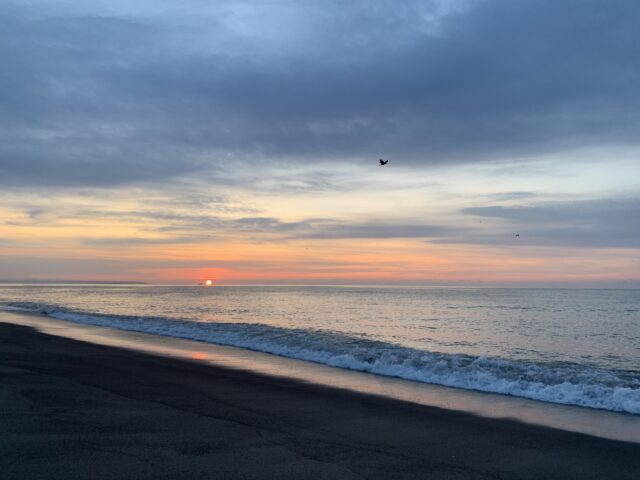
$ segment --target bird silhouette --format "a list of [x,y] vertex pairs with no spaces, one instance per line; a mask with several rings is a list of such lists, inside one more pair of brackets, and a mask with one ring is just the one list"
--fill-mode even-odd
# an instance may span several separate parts
[[383,166],[387,164],[388,162],[388,160],[379,159],[380,165],[381,166]]
[[517,233],[515,235],[516,238],[520,237],[520,235],[521,234]]

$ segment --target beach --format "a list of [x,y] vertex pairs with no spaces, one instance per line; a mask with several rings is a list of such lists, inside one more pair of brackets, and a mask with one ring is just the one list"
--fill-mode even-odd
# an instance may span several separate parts
[[[634,479],[640,475],[640,444],[610,440],[587,435],[525,424],[514,420],[483,418],[475,415],[255,373],[106,346],[39,333],[33,328],[0,322],[0,370],[2,377],[0,396],[0,479],[241,478],[444,478],[450,479],[529,478]],[[10,317],[0,312],[1,322]]]
[[0,140],[0,480],[261,480],[265,479],[640,480],[640,221],[640,122],[640,67],[638,61],[640,2],[420,0],[331,2],[279,0],[161,1],[10,0],[0,3]]

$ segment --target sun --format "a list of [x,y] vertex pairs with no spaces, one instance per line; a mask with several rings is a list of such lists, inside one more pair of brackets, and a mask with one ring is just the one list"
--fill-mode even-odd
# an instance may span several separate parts
[[206,286],[212,286],[213,283],[212,280],[206,280],[205,283]]

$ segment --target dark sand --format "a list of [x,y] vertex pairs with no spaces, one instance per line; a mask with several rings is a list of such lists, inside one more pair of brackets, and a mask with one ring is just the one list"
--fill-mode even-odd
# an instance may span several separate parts
[[640,444],[626,443],[522,424],[515,421],[491,419],[250,373],[198,364],[41,334],[28,327],[0,323],[0,479],[226,479],[384,478],[475,479],[640,479]]

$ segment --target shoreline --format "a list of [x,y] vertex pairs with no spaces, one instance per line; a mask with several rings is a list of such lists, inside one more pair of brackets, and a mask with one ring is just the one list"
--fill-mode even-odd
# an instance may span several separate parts
[[447,478],[466,479],[513,478],[582,478],[633,479],[640,475],[640,445],[521,423],[515,420],[490,418],[242,370],[89,343],[41,333],[30,327],[0,322],[0,398],[3,420],[0,424],[0,471],[10,478],[307,478]]
[[39,313],[16,311],[0,310],[0,322],[7,322],[32,327],[43,333],[118,348],[125,348],[153,355],[193,361],[217,367],[228,368],[363,393],[454,411],[469,413],[487,418],[512,419],[530,424],[598,436],[604,438],[640,443],[640,415],[545,402],[501,394],[430,384],[370,373],[345,369],[238,347],[133,331],[56,319]]

